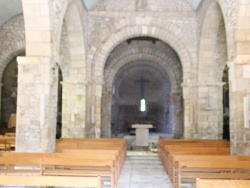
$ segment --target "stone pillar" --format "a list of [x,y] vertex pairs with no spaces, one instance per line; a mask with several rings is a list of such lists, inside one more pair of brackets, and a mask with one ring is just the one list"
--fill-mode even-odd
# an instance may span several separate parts
[[80,138],[85,137],[86,111],[86,103],[85,105],[86,98],[86,94],[85,87],[86,89],[86,84],[82,82],[62,82],[63,87],[62,116],[62,137],[69,138]]
[[[231,155],[250,155],[250,128],[244,127],[244,106],[243,99],[246,95],[250,99],[250,72],[250,65],[248,62],[250,58],[246,56],[242,57],[238,56],[235,62],[228,62],[229,72],[229,77],[230,99],[230,137]],[[248,106],[248,114],[250,108]]]
[[177,138],[182,138],[183,136],[183,129],[184,131],[183,122],[183,114],[182,95],[179,93],[176,93],[172,94],[173,113],[174,117],[173,119],[174,131],[174,137]]
[[197,126],[196,117],[196,102],[195,104],[196,98],[195,100],[196,93],[194,90],[196,89],[197,85],[190,82],[192,81],[188,81],[188,82],[182,84],[183,94],[183,104],[184,114],[183,112],[184,120],[184,133],[183,137],[186,139],[191,139],[196,132],[196,124]]
[[223,87],[224,83],[220,82],[221,83],[213,83],[199,84],[199,94],[198,92],[199,98],[199,105],[197,125],[197,131],[195,135],[194,133],[194,138],[203,139],[222,139],[223,133]]
[[102,125],[101,120],[102,122],[101,111],[102,94],[103,84],[103,77],[93,77],[92,91],[91,104],[91,108],[93,109],[92,113],[94,113],[94,116],[92,122],[91,120],[91,125],[89,128],[89,133],[92,134],[93,134],[93,130],[99,131],[101,135],[99,136],[106,137],[110,137],[110,125],[109,128],[108,128]]
[[48,57],[17,57],[18,65],[18,87],[17,110],[16,144],[16,151],[23,152],[55,152],[56,128],[57,100],[57,90],[58,78],[56,66],[53,66],[52,60]]
[[[0,104],[2,104],[2,89],[4,84],[2,83],[0,83]],[[0,112],[0,122],[3,122],[2,112],[1,114]],[[3,110],[3,107],[1,107],[1,110]]]

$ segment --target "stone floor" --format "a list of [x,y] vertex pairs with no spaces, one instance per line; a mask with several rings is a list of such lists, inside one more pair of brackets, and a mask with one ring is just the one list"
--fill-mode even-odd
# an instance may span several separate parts
[[117,188],[171,188],[173,187],[165,171],[164,170],[162,165],[156,153],[140,151],[128,151],[126,160],[119,179],[117,186]]

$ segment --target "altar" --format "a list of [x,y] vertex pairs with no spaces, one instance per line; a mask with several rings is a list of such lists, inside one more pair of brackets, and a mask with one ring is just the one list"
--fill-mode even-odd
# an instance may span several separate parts
[[152,124],[133,124],[131,127],[136,129],[136,146],[149,146],[149,129],[154,127],[153,126]]

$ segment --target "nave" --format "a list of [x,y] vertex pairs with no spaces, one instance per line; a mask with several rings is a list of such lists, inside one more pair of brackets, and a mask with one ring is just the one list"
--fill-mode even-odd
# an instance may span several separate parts
[[173,188],[173,187],[159,159],[158,154],[150,152],[136,151],[128,151],[127,153],[127,157],[120,175],[120,177],[118,181],[117,188],[169,188]]

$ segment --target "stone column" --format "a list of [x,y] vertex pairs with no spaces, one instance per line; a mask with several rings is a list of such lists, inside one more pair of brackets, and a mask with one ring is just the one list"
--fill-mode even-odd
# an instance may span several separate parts
[[[244,106],[243,99],[246,95],[250,100],[250,65],[248,62],[250,57],[246,56],[242,57],[238,56],[235,62],[228,62],[229,71],[230,101],[230,137],[231,155],[250,155],[250,128],[244,127]],[[248,114],[249,112],[250,106],[248,106]]]
[[56,68],[53,64],[52,60],[48,57],[17,57],[18,65],[18,87],[17,110],[16,144],[16,151],[22,152],[26,151],[27,152],[55,152],[56,128],[57,100],[57,89],[58,77]]
[[184,121],[184,133],[183,137],[186,139],[189,139],[193,137],[193,136],[196,132],[196,124],[197,126],[196,119],[196,102],[195,104],[196,98],[194,97],[198,94],[195,91],[196,87],[197,88],[196,84],[190,82],[192,81],[188,80],[188,82],[184,82],[182,85],[183,93],[183,105],[184,113],[183,111]]
[[85,137],[85,133],[86,113],[86,102],[85,104],[86,99],[85,94],[86,94],[85,87],[86,89],[86,84],[82,82],[62,82],[63,87],[62,116],[62,137],[69,138],[80,138]]
[[223,87],[224,83],[220,82],[216,82],[218,83],[208,83],[200,84],[198,85],[199,89],[199,94],[198,92],[199,98],[199,107],[198,114],[197,127],[197,131],[195,135],[194,133],[194,138],[203,139],[222,139],[223,131]]
[[173,113],[174,117],[173,116],[174,132],[174,137],[177,138],[182,138],[183,136],[183,129],[184,131],[183,122],[183,114],[182,95],[179,93],[176,93],[172,94]]
[[[92,133],[96,131],[100,132],[101,135],[98,135],[104,137],[109,137],[110,135],[110,130],[105,127],[101,124],[102,117],[101,116],[101,107],[102,97],[103,81],[103,77],[93,77],[92,91],[91,101],[91,108],[93,109],[91,113],[92,115],[92,112],[94,116],[92,120],[88,131],[90,135],[91,134],[94,134]],[[96,135],[92,135],[92,137],[94,136]]]
[[[2,104],[2,89],[4,84],[2,83],[0,83],[0,104]],[[0,112],[0,121],[3,122],[2,112],[1,114]],[[3,111],[3,106],[2,109]]]

